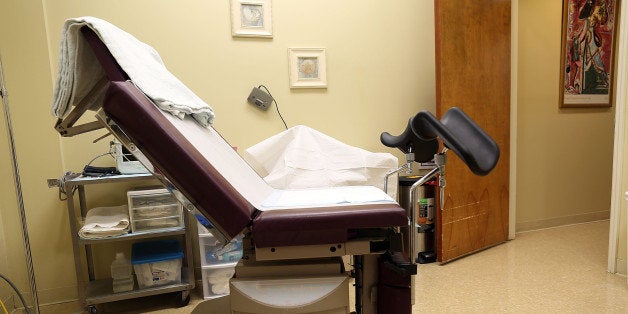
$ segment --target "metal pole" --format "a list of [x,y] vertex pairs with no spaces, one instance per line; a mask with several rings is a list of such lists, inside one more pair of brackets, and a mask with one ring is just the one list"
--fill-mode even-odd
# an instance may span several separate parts
[[[18,207],[22,226],[22,233],[26,254],[26,263],[28,270],[31,292],[33,300],[33,305],[34,313],[39,314],[39,306],[33,266],[25,212],[18,164],[15,147],[10,115],[7,90],[5,84],[1,57],[0,59],[0,95],[2,98],[3,103],[8,136],[13,165],[15,185],[16,190]],[[30,313],[28,306],[24,304],[26,312]]]

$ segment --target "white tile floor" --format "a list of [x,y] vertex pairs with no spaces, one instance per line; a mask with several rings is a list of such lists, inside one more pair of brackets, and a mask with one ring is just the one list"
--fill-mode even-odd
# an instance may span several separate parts
[[602,221],[593,223],[574,225],[517,234],[514,240],[443,266],[433,264],[420,266],[418,274],[416,292],[417,303],[414,308],[414,313],[437,312],[505,312],[529,313],[533,312],[556,313],[628,313],[628,285],[625,277],[606,273],[609,221]]
[[[433,264],[419,265],[419,272],[416,281],[414,313],[529,313],[533,312],[550,313],[628,313],[628,285],[625,277],[606,273],[609,221],[596,222],[521,233],[512,241],[444,265]],[[157,297],[121,302],[107,306],[100,312],[151,313],[190,313],[201,301],[199,295],[195,295],[188,306],[177,309],[172,308],[172,298]],[[79,307],[68,304],[68,309],[42,307],[42,313],[68,313],[76,311]]]

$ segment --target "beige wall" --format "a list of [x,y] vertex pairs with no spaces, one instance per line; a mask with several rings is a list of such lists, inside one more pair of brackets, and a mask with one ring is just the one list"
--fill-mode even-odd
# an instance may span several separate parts
[[[2,183],[0,194],[0,274],[7,276],[11,281],[15,279],[15,272],[12,268],[19,265],[14,265],[15,263],[9,264],[9,258],[8,254],[10,252],[11,237],[9,237],[5,231],[5,220],[7,225],[9,224],[8,220],[4,217],[17,212],[15,205],[7,203],[12,199],[8,194],[12,192],[7,183]],[[4,156],[0,158],[3,162],[0,166],[0,177],[9,178],[8,173],[10,168],[9,159]],[[6,304],[9,300],[12,292],[3,290],[0,293],[0,301]],[[1,155],[8,155],[8,151],[3,149]],[[1,134],[0,138],[6,138],[5,134]],[[17,250],[16,254],[20,254],[21,252]],[[1,119],[0,122],[5,123]],[[14,221],[15,224],[18,221]]]
[[[51,45],[56,45],[63,20],[67,18],[84,15],[94,15],[108,20],[155,47],[170,70],[202,98],[214,107],[217,114],[216,127],[234,145],[244,149],[282,130],[283,126],[274,108],[264,113],[245,103],[252,86],[265,84],[279,102],[281,111],[289,126],[305,124],[353,145],[375,151],[384,150],[378,139],[382,130],[398,132],[404,127],[402,122],[420,109],[434,109],[434,56],[433,7],[431,3],[409,1],[394,6],[377,1],[285,1],[273,2],[274,39],[233,39],[231,32],[229,1],[157,1],[153,0],[100,2],[69,0],[65,1],[48,1],[46,7]],[[329,89],[321,90],[290,90],[288,80],[287,47],[326,47]],[[349,116],[351,127],[346,127]],[[52,53],[56,60],[56,48]],[[68,160],[68,166],[75,164]]]
[[[24,252],[21,238],[19,232],[21,232],[15,193],[13,186],[13,176],[10,152],[7,148],[0,150],[0,178],[6,178],[0,182],[0,273],[16,284],[23,291],[28,291],[28,280],[26,274],[26,269],[23,265],[23,260]],[[8,147],[7,136],[7,131],[4,115],[4,111],[1,112],[0,119],[1,126],[0,131],[1,146]],[[12,291],[5,289],[0,289],[0,301],[10,304],[9,302]],[[0,56],[4,60],[2,48],[0,46]]]
[[[76,297],[76,285],[67,217],[64,204],[57,200],[56,190],[46,188],[45,179],[59,177],[64,170],[78,171],[94,156],[108,150],[107,141],[91,143],[101,132],[61,140],[52,128],[54,122],[49,107],[52,91],[52,73],[56,73],[60,32],[64,19],[91,14],[108,20],[153,46],[159,51],[169,69],[202,98],[212,105],[217,113],[216,128],[234,145],[243,149],[282,130],[283,126],[274,108],[263,113],[245,102],[252,87],[263,84],[271,89],[289,126],[305,124],[350,144],[374,151],[387,151],[402,155],[378,143],[381,131],[402,132],[408,117],[422,109],[434,110],[434,35],[433,6],[430,1],[407,1],[394,5],[378,1],[273,1],[273,39],[239,39],[231,37],[229,1],[191,1],[139,0],[85,1],[75,0],[53,1],[30,1],[8,0],[0,4],[2,34],[0,44],[5,59],[14,111],[14,124],[22,174],[40,302],[44,304]],[[326,47],[329,88],[322,90],[290,90],[288,83],[287,47]],[[124,202],[124,186],[91,189],[88,207]],[[116,248],[97,253],[97,273],[105,274]],[[111,160],[103,159],[96,163],[111,164]],[[3,166],[8,156],[0,155]]]
[[[410,116],[423,109],[434,109],[434,34],[432,5],[413,1],[396,6],[374,1],[325,1],[273,2],[273,39],[244,39],[231,37],[229,1],[156,1],[152,0],[95,2],[70,0],[61,2],[46,2],[50,47],[56,46],[59,41],[59,32],[65,19],[85,15],[97,16],[109,21],[154,47],[161,55],[167,67],[195,92],[213,107],[217,115],[215,126],[231,144],[242,150],[282,130],[283,126],[274,107],[264,113],[246,103],[246,98],[254,85],[265,84],[279,103],[282,114],[289,126],[305,124],[347,143],[373,151],[389,151],[401,155],[378,142],[381,131],[401,132]],[[327,76],[329,87],[323,90],[289,90],[287,47],[325,47],[327,51]],[[62,139],[62,158],[67,169],[79,169],[93,156],[108,150],[106,143],[90,144],[93,136]],[[102,262],[97,267],[97,273],[106,274],[114,249],[106,249],[97,253]],[[98,197],[104,201],[118,201],[107,198],[107,191],[98,191]],[[57,49],[51,49],[53,60],[57,58]],[[106,205],[97,200],[89,206]],[[145,10],[148,6],[159,9]]]
[[[57,192],[47,188],[45,179],[59,176],[61,171],[60,162],[61,153],[57,136],[50,130],[53,123],[50,117],[49,108],[52,87],[43,8],[41,1],[2,0],[0,4],[0,50],[2,55],[7,87],[9,94],[12,118],[23,189],[24,203],[26,209],[35,271],[38,281],[40,292],[44,300],[58,300],[57,296],[46,296],[49,291],[57,290],[61,287],[71,287],[75,285],[75,279],[71,276],[67,276],[72,260],[67,223],[67,216],[57,197]],[[23,291],[29,291],[24,261],[20,226],[13,184],[8,151],[4,150],[0,155],[2,168],[2,200],[2,209],[7,248],[10,252],[9,267],[16,269],[10,273]],[[2,119],[3,134],[0,142],[3,147],[8,147],[4,123]]]
[[[14,240],[18,237],[11,237],[9,232],[18,230],[11,227],[19,224],[18,213],[13,186],[12,175],[12,165],[10,161],[10,153],[8,149],[2,149],[0,152],[0,178],[8,178],[0,181],[0,273],[6,276],[13,281],[20,281],[18,286],[26,288],[28,287],[26,276],[24,278],[24,272],[19,273],[16,269],[25,269],[19,263],[9,262],[9,253],[16,256],[23,256],[23,250],[16,249],[21,242]],[[0,137],[3,141],[0,145],[7,146],[7,130],[4,115],[4,106],[2,106],[2,111],[0,115],[0,122],[2,126],[0,129]],[[11,291],[2,289],[0,292],[0,301],[8,302],[11,295]],[[0,59],[4,60],[2,48],[0,45]],[[2,19],[0,17],[0,24]]]
[[558,105],[559,98],[560,49],[562,0],[527,0],[519,2],[518,120],[517,161],[517,230],[522,230],[608,218],[610,205],[614,116],[614,109],[587,109],[559,110]]

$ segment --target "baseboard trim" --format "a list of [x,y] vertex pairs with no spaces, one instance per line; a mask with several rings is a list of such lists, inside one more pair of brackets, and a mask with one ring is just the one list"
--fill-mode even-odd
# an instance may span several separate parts
[[40,312],[51,313],[72,313],[77,314],[86,313],[86,307],[78,300],[67,300],[69,301],[64,301],[40,305]]
[[50,289],[38,289],[38,295],[39,305],[42,306],[61,304],[71,302],[78,300],[78,290],[77,286],[74,285],[70,286],[58,287]]
[[608,220],[610,217],[610,210],[605,210],[607,211],[602,211],[568,216],[558,217],[547,219],[538,220],[522,222],[516,222],[516,233],[527,231],[542,229],[560,226],[573,224],[590,222],[602,220]]

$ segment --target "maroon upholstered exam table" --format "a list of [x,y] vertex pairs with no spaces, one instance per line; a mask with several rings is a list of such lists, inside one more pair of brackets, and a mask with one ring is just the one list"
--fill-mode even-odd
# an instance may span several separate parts
[[[199,212],[212,222],[214,235],[227,243],[235,237],[243,237],[244,254],[231,281],[230,313],[349,313],[349,277],[355,277],[355,308],[358,313],[411,313],[410,275],[416,274],[416,265],[402,254],[405,245],[399,228],[408,226],[409,219],[404,209],[382,191],[372,187],[349,187],[292,191],[276,190],[266,184],[213,128],[200,127],[191,117],[181,119],[162,111],[131,82],[96,33],[84,26],[81,31],[107,75],[107,90],[97,115],[98,120],[143,163],[152,165],[156,170],[155,175],[172,191],[188,210]],[[56,128],[62,135],[72,136],[73,123],[87,110],[78,105],[67,119],[58,121]],[[342,256],[353,256],[353,271],[346,272]],[[443,135],[438,128],[428,128],[427,141]]]

